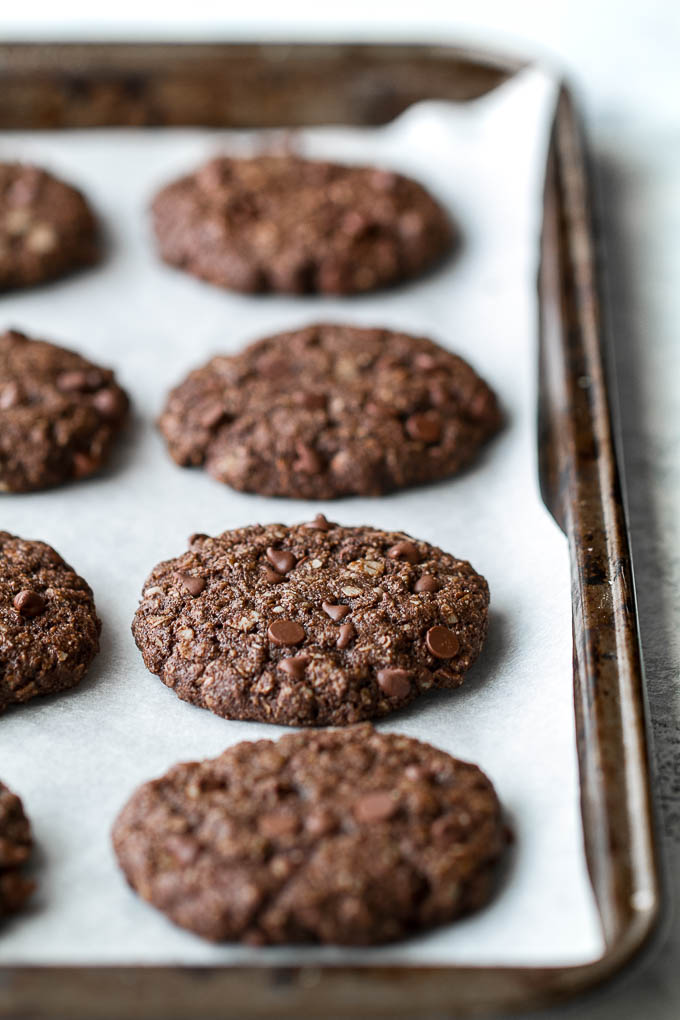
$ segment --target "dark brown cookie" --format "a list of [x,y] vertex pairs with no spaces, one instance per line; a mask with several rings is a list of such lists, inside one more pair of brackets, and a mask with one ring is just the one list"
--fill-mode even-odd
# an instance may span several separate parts
[[447,215],[421,185],[401,175],[377,169],[303,160],[294,156],[265,156],[252,159],[216,158],[192,174],[172,183],[160,192],[153,203],[153,219],[162,259],[214,284],[239,291],[320,292],[342,295],[368,291],[418,276],[452,248],[453,234]]
[[31,340],[15,330],[0,335],[0,490],[20,492],[47,488],[69,480],[83,478],[97,472],[108,458],[114,437],[123,426],[128,410],[128,397],[115,381],[113,372],[92,363],[74,352],[43,341]]
[[76,189],[37,167],[13,163],[0,163],[0,290],[28,286],[61,276],[76,268],[94,263],[98,257],[97,228],[94,216],[83,195]]
[[430,688],[456,688],[481,649],[487,628],[488,586],[472,567],[428,543],[367,527],[340,527],[319,516],[314,522],[290,527],[278,524],[237,529],[213,538],[197,534],[183,555],[158,565],[147,579],[132,630],[147,667],[183,699],[226,717],[294,725],[345,725],[386,714],[405,705]]
[[80,682],[98,650],[101,625],[96,613],[92,592],[89,586],[50,546],[38,541],[27,541],[0,530],[0,712],[12,704],[71,688]]
[[446,478],[472,462],[482,444],[500,428],[501,416],[495,395],[467,362],[426,339],[384,330],[325,324],[312,326],[260,340],[234,356],[219,356],[193,372],[171,393],[158,424],[174,460],[181,465],[203,465],[217,479],[238,489],[268,495],[324,500],[352,494],[372,495]]
[[286,736],[277,741],[242,742],[212,760],[177,765],[161,778],[141,786],[124,808],[113,829],[114,848],[128,881],[140,895],[180,925],[211,940],[240,940],[256,944],[317,942],[362,945],[387,942],[450,921],[483,905],[492,893],[495,870],[509,839],[492,784],[479,768],[406,736],[376,732],[369,724],[348,729],[306,732]]
[[31,853],[32,841],[30,824],[25,814],[21,800],[0,781],[0,921],[6,915],[19,911],[33,890],[35,884],[22,874],[22,868]]

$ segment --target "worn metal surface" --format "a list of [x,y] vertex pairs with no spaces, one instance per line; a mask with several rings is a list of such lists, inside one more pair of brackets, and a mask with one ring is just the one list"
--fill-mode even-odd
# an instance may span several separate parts
[[[575,697],[583,821],[588,865],[605,937],[606,953],[592,964],[562,968],[141,968],[7,968],[0,970],[0,1016],[92,1018],[203,1018],[223,1016],[452,1016],[532,1007],[572,996],[613,975],[647,943],[659,916],[660,896],[649,783],[645,700],[631,562],[615,453],[603,361],[601,312],[594,262],[594,237],[588,205],[588,179],[579,128],[568,92],[563,89],[556,115],[547,171],[539,289],[540,319],[539,467],[543,498],[568,538],[572,572]],[[122,125],[187,124],[237,127],[341,122],[370,124],[385,121],[422,98],[468,99],[490,90],[522,66],[516,62],[444,48],[399,46],[63,45],[0,47],[0,129]]]

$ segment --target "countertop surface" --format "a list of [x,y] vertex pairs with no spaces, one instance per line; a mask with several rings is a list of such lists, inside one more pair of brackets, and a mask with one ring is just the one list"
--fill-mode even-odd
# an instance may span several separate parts
[[531,1015],[548,1020],[578,1016],[579,1020],[671,1020],[680,1015],[680,883],[680,626],[680,242],[680,5],[674,0],[565,0],[479,0],[463,9],[447,0],[419,0],[417,6],[398,2],[346,0],[338,11],[300,0],[287,0],[285,20],[279,2],[251,0],[241,13],[209,0],[194,0],[182,10],[150,0],[117,0],[115,17],[96,14],[95,6],[83,0],[28,0],[0,14],[1,39],[225,39],[291,38],[456,41],[542,58],[564,71],[574,87],[584,111],[599,184],[603,252],[605,256],[609,322],[619,388],[624,465],[657,773],[656,786],[668,878],[669,915],[663,931],[646,957],[608,987],[571,1006]]

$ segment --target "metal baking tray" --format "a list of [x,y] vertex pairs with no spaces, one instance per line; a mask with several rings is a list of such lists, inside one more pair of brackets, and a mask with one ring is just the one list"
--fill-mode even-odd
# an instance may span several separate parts
[[[540,314],[538,458],[542,499],[568,538],[572,578],[573,674],[582,817],[588,869],[604,935],[604,954],[592,963],[562,967],[227,967],[11,967],[0,969],[0,1016],[191,1018],[226,1016],[345,1016],[452,1015],[525,1009],[569,998],[609,978],[627,964],[649,940],[659,920],[661,898],[650,784],[647,717],[631,558],[617,461],[596,261],[597,238],[583,136],[570,90],[561,86],[547,162],[538,289]],[[473,100],[491,90],[528,65],[521,61],[443,46],[379,45],[81,44],[35,45],[0,46],[0,130],[136,126],[276,127],[339,123],[366,125],[384,123],[421,99]]]

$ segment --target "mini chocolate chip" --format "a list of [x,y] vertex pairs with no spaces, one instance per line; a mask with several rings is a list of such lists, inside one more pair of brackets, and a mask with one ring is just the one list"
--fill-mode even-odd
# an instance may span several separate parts
[[14,597],[13,604],[17,612],[24,616],[31,618],[36,616],[42,613],[46,607],[46,601],[44,597],[33,590],[26,589],[21,591]]
[[327,398],[324,394],[311,392],[303,393],[295,393],[294,400],[296,404],[303,407],[308,410],[325,410],[327,406]]
[[348,622],[340,627],[336,643],[336,647],[343,649],[349,645],[356,635],[356,631],[352,622]]
[[414,439],[429,444],[437,443],[441,437],[442,423],[439,415],[435,412],[426,412],[424,413],[411,415],[407,420],[405,424],[405,428],[408,435]]
[[268,637],[274,644],[283,646],[296,645],[302,642],[305,637],[305,632],[303,627],[299,623],[289,620],[276,620],[269,625],[268,632]]
[[387,556],[392,559],[405,560],[412,564],[416,564],[421,561],[421,556],[415,544],[409,541],[400,541],[390,548],[387,552]]
[[456,655],[459,650],[459,641],[456,635],[452,631],[445,627],[440,625],[436,625],[428,630],[426,636],[426,643],[429,650],[435,657],[442,659],[449,659]]
[[304,474],[319,474],[323,469],[323,462],[320,457],[310,446],[299,442],[296,446],[297,457],[293,464],[293,469]]
[[266,551],[266,557],[278,573],[283,574],[287,573],[295,567],[297,561],[295,556],[288,551],[282,550],[278,550],[273,547],[268,547]]
[[335,622],[339,622],[351,611],[349,606],[337,604],[333,604],[328,602],[322,602],[322,610]]
[[353,806],[353,814],[358,822],[370,824],[388,820],[395,814],[398,808],[398,803],[395,797],[388,791],[380,791],[367,794],[357,800]]
[[302,525],[302,527],[320,530],[327,533],[332,528],[336,526],[333,522],[329,522],[324,514],[317,514],[315,518],[312,522],[307,522]]
[[201,543],[211,537],[204,533],[194,533],[188,538],[188,543],[190,546],[196,543]]
[[263,578],[267,584],[279,584],[285,580],[285,576],[268,567],[263,572]]
[[201,577],[185,573],[179,573],[177,576],[179,581],[187,591],[190,594],[195,597],[199,595],[206,587],[206,581]]
[[411,690],[411,675],[407,670],[396,668],[385,668],[377,672],[377,680],[381,689],[388,697],[403,698],[407,696]]
[[279,669],[295,679],[301,679],[309,662],[309,657],[305,655],[298,655],[298,656],[281,659],[277,664]]
[[105,388],[96,392],[92,399],[93,404],[102,417],[106,419],[115,419],[121,417],[125,411],[127,402],[121,391],[113,388]]
[[434,592],[439,590],[439,582],[431,575],[427,574],[423,574],[414,585],[414,590],[416,593],[429,592]]
[[72,458],[73,464],[73,473],[76,478],[84,478],[94,473],[100,467],[100,461],[96,458],[87,453],[80,451],[75,451]]

